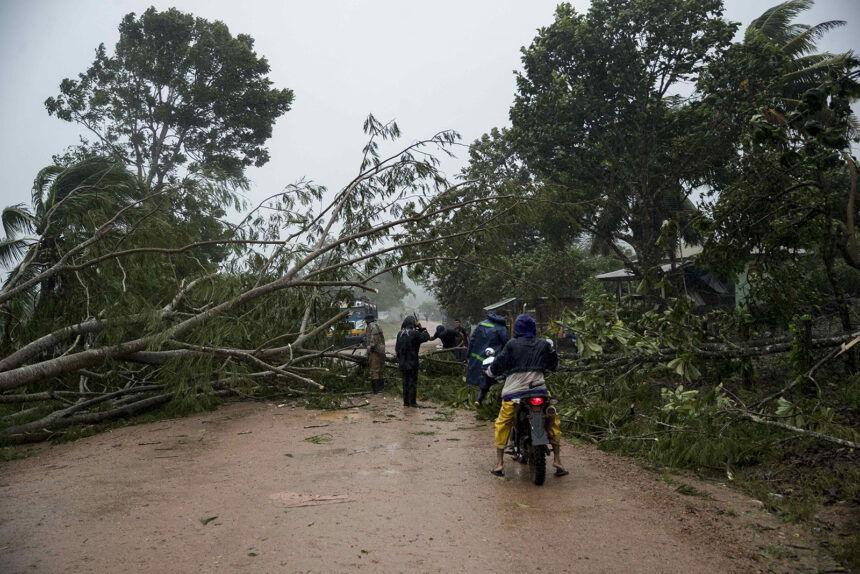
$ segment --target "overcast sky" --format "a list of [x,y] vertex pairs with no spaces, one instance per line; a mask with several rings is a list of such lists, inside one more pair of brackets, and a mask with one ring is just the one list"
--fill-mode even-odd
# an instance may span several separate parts
[[[356,171],[364,138],[360,126],[369,112],[381,120],[396,119],[407,143],[444,129],[458,130],[467,144],[495,126],[506,126],[515,88],[513,71],[519,68],[519,49],[530,43],[539,27],[552,23],[555,0],[441,0],[418,2],[403,0],[279,0],[178,0],[173,2],[121,0],[0,0],[0,168],[5,178],[0,193],[0,207],[28,201],[36,171],[49,164],[52,155],[77,142],[77,127],[47,115],[42,102],[58,93],[58,82],[86,70],[93,60],[95,48],[103,41],[111,52],[118,38],[117,25],[127,12],[141,13],[151,4],[162,10],[172,6],[207,19],[225,21],[233,34],[248,33],[255,39],[257,53],[268,58],[272,69],[270,76],[276,87],[287,87],[295,91],[294,108],[279,120],[269,143],[271,162],[248,172],[253,184],[249,199],[258,200],[305,176],[332,189],[343,185]],[[848,20],[848,25],[829,34],[819,45],[824,51],[860,50],[860,0],[818,0],[814,9],[801,16],[805,24],[834,19]],[[726,0],[726,18],[746,24],[776,2],[758,0]],[[573,1],[578,10],[587,10],[588,0]],[[463,162],[447,162],[448,171],[456,171]]]

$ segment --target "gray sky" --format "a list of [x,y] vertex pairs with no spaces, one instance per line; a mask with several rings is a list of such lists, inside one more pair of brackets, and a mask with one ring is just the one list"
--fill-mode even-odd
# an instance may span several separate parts
[[[255,39],[257,52],[269,59],[274,85],[295,90],[294,108],[281,118],[268,145],[272,161],[247,173],[254,183],[248,199],[259,200],[304,177],[333,189],[345,184],[356,171],[364,141],[361,125],[368,112],[383,120],[396,119],[404,135],[404,144],[444,129],[457,129],[466,145],[493,127],[507,125],[515,88],[513,70],[519,69],[519,48],[531,42],[538,28],[552,22],[555,0],[439,0],[419,3],[402,0],[305,0],[177,0],[172,2],[123,0],[0,0],[0,166],[5,182],[0,191],[0,207],[29,201],[30,188],[37,171],[50,163],[52,155],[77,142],[77,127],[47,115],[42,102],[57,93],[60,80],[87,70],[98,44],[104,41],[110,52],[118,38],[117,26],[125,13],[144,11],[150,4],[161,10],[172,6],[204,18],[225,21],[233,34],[248,33]],[[824,51],[860,50],[860,0],[818,0],[815,7],[800,18],[805,24],[834,19],[848,20],[848,26],[830,33],[819,45]],[[727,19],[745,24],[777,2],[769,0],[726,0]],[[463,160],[445,163],[449,172],[457,171]],[[577,10],[587,10],[588,0],[575,0]]]

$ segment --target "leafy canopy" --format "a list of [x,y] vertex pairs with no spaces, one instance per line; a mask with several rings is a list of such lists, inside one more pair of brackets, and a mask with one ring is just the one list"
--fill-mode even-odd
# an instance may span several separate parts
[[252,37],[242,34],[233,37],[224,23],[195,17],[172,8],[162,13],[151,7],[138,17],[132,13],[125,16],[119,27],[120,36],[113,55],[108,55],[103,43],[98,46],[94,63],[76,79],[64,79],[60,85],[60,95],[46,99],[45,105],[49,113],[67,121],[82,124],[96,139],[92,142],[84,140],[78,154],[96,154],[117,156],[136,169],[138,177],[150,187],[158,187],[176,175],[180,169],[221,178],[242,178],[245,167],[263,165],[270,158],[263,144],[271,135],[274,121],[289,109],[293,99],[292,90],[271,88],[268,61],[254,52]]
[[691,209],[689,194],[701,181],[705,169],[700,160],[707,143],[699,115],[690,112],[677,92],[694,80],[728,44],[737,26],[722,20],[722,0],[594,0],[587,15],[578,14],[569,4],[560,4],[553,24],[541,30],[531,45],[523,51],[524,72],[517,77],[518,92],[511,113],[515,143],[532,171],[544,181],[559,188],[565,199],[582,207],[573,213],[579,226],[612,249],[621,240],[634,248],[640,264],[628,260],[633,269],[650,268],[666,257],[658,243],[665,220],[677,222],[680,230]]

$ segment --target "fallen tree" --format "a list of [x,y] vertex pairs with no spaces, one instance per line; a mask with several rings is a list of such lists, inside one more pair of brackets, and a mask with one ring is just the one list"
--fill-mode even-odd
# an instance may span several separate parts
[[[418,264],[404,255],[410,248],[433,240],[416,236],[415,226],[480,199],[443,203],[439,199],[464,184],[450,185],[438,170],[437,152],[448,153],[458,135],[443,131],[383,157],[378,146],[399,136],[396,124],[382,124],[370,117],[364,127],[369,136],[357,176],[335,193],[302,181],[258,205],[222,240],[168,247],[144,244],[146,224],[154,216],[150,197],[121,206],[91,224],[91,235],[54,252],[53,265],[37,265],[37,257],[22,261],[0,291],[0,301],[10,318],[4,322],[6,356],[0,362],[0,403],[21,409],[0,432],[0,440],[12,443],[42,439],[72,425],[111,421],[175,401],[204,404],[209,397],[232,392],[250,395],[270,387],[299,396],[306,388],[324,388],[318,380],[336,362],[362,363],[365,358],[338,351],[329,333],[345,315],[335,302],[352,290],[374,291],[369,283],[380,274]],[[58,280],[74,287],[78,305],[39,324],[26,314],[39,309],[46,283]],[[230,256],[215,266],[202,262],[196,275],[181,274],[197,251],[215,246],[230,250]],[[158,288],[154,294],[130,270],[157,261]],[[33,401],[55,406],[32,421]],[[467,235],[471,228],[453,234]],[[317,214],[310,206],[320,204]]]
[[[608,369],[635,364],[658,363],[671,361],[683,354],[691,355],[698,359],[725,360],[764,356],[789,352],[793,347],[793,342],[776,337],[773,341],[759,341],[755,344],[742,345],[726,343],[699,344],[692,348],[679,349],[664,347],[652,353],[634,354],[617,354],[581,359],[569,354],[563,356],[575,364],[571,367],[560,368],[564,372],[581,372]],[[809,343],[809,349],[822,349],[857,341],[860,332],[847,332],[831,336],[811,339]]]

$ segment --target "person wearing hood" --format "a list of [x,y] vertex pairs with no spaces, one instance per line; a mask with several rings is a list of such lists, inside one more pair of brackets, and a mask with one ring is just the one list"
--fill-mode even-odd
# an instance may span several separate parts
[[[504,476],[503,457],[514,420],[515,400],[527,394],[543,393],[549,396],[544,377],[544,372],[557,370],[558,364],[558,356],[551,340],[536,338],[536,323],[529,314],[521,314],[516,319],[514,326],[514,339],[507,342],[490,367],[489,371],[491,376],[506,374],[505,382],[502,392],[502,404],[495,425],[496,466],[490,472],[497,476]],[[561,433],[557,413],[548,432],[553,454],[553,464],[556,476],[563,476],[569,474],[562,464],[560,456],[560,445]]]
[[468,352],[468,361],[466,382],[470,385],[477,386],[479,390],[475,406],[480,406],[494,380],[484,375],[482,365],[483,361],[487,358],[485,354],[488,348],[493,349],[494,353],[498,354],[508,340],[508,332],[505,318],[493,312],[487,312],[485,320],[480,322],[475,328],[469,341]]
[[418,366],[420,345],[430,339],[429,332],[411,315],[405,318],[396,339],[395,350],[403,382],[403,405],[409,407],[419,407],[417,399]]
[[441,341],[443,349],[450,349],[455,348],[464,344],[463,335],[455,329],[449,328],[441,324],[437,326],[433,335],[428,341],[432,341],[437,339]]
[[367,352],[368,364],[368,368],[370,375],[373,394],[377,394],[382,391],[384,384],[385,344],[385,339],[381,328],[373,315],[368,314],[365,318],[366,327],[365,330],[365,344]]

